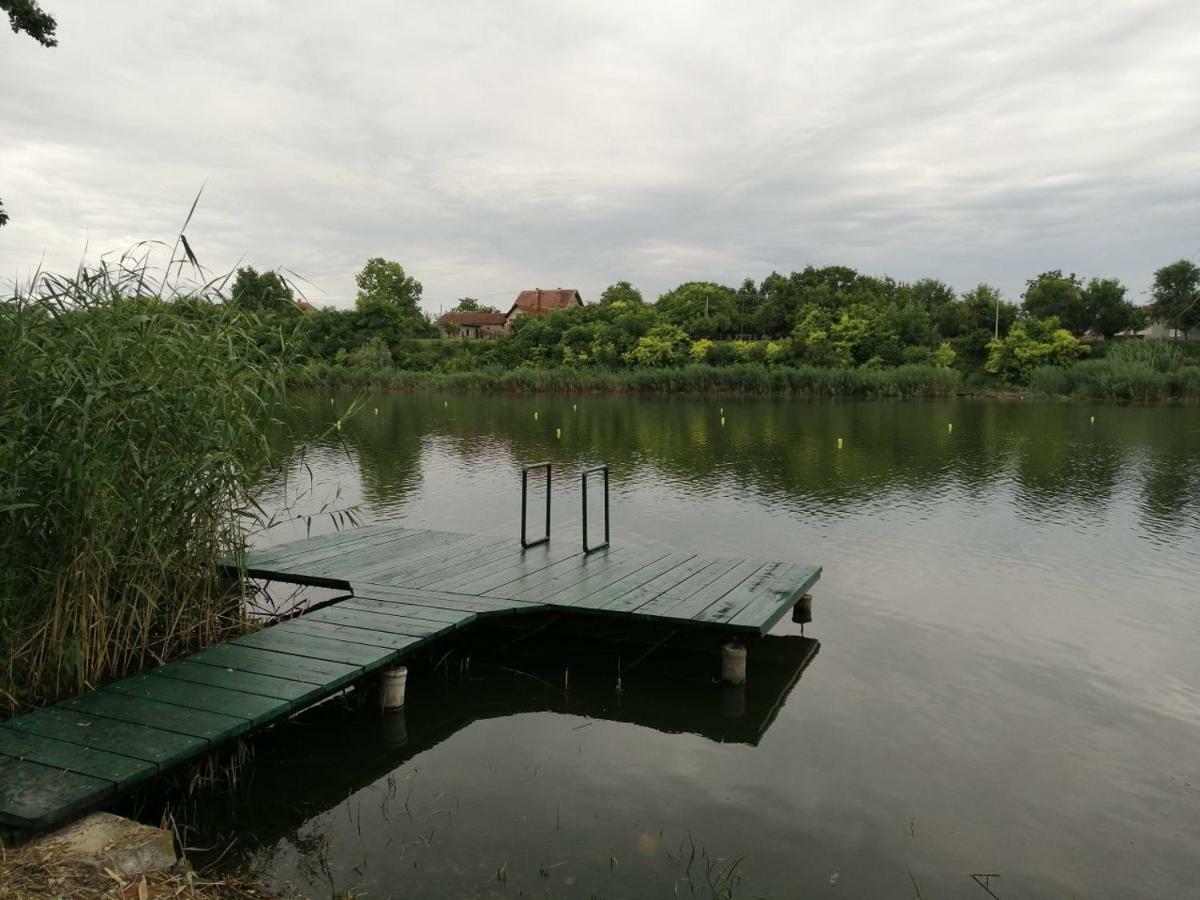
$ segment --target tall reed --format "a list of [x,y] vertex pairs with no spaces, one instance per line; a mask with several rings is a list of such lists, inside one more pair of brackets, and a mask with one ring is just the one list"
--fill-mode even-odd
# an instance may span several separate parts
[[0,304],[0,615],[0,713],[75,691],[219,638],[239,620],[241,604],[219,573],[217,560],[240,549],[248,527],[259,518],[252,491],[269,458],[264,432],[284,385],[281,357],[257,345],[255,321],[221,303],[215,284],[182,289],[157,284],[146,262],[125,257],[66,277],[41,275]]

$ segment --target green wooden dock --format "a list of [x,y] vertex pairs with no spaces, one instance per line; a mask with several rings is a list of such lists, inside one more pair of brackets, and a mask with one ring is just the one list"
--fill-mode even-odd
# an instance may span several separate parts
[[226,742],[284,718],[413,653],[417,649],[481,618],[551,610],[711,629],[726,635],[763,636],[821,576],[819,567],[792,562],[723,558],[637,546],[611,546],[591,552],[554,542],[524,548],[511,538],[378,525],[253,552],[227,566],[233,575],[340,589],[346,596],[307,613],[0,725],[0,824],[22,831],[40,831],[108,802],[117,795]]

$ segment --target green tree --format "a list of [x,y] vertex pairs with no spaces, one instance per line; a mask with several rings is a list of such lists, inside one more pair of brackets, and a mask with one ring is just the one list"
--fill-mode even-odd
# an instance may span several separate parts
[[668,367],[682,364],[688,358],[692,345],[687,333],[677,326],[665,323],[661,323],[651,328],[639,339],[633,349],[625,353],[625,360],[632,365],[651,367]]
[[621,302],[628,304],[643,304],[644,300],[641,292],[629,282],[623,280],[608,286],[601,294],[599,302],[603,305]]
[[469,297],[463,297],[458,300],[457,303],[450,311],[463,313],[470,312],[489,312],[494,313],[499,311],[494,306],[484,305],[480,303],[477,299]]
[[660,296],[654,308],[665,321],[682,329],[695,338],[718,338],[727,336],[732,332],[736,313],[735,291],[727,287],[710,282],[687,282]]
[[7,224],[9,220],[9,216],[4,209],[2,200],[0,200],[0,226],[3,226]]
[[1025,317],[1016,322],[1004,338],[988,342],[988,358],[984,368],[988,372],[1011,382],[1026,383],[1035,369],[1044,366],[1066,366],[1090,352],[1090,348],[1080,343],[1070,331],[1060,327],[1057,318],[1036,319]]
[[1052,270],[1028,281],[1026,290],[1023,295],[1023,307],[1028,316],[1035,319],[1057,318],[1063,327],[1076,335],[1082,335],[1092,324],[1084,301],[1082,281],[1073,274],[1065,277],[1061,270]]
[[1191,330],[1200,326],[1200,267],[1186,259],[1181,259],[1157,270],[1154,275],[1152,312],[1156,318],[1181,331],[1187,336]]
[[52,47],[57,46],[56,29],[56,20],[42,9],[36,0],[0,0],[0,9],[7,13],[13,33],[26,32],[43,46]]
[[373,306],[389,306],[412,315],[420,315],[419,303],[422,295],[422,285],[414,278],[407,275],[399,263],[381,258],[371,258],[355,278],[358,289],[356,304],[360,310]]
[[235,281],[230,294],[230,303],[244,309],[258,311],[288,312],[295,311],[294,300],[294,293],[291,287],[277,272],[267,271],[260,273],[253,267],[244,267],[238,269]]
[[1138,324],[1139,316],[1133,304],[1126,299],[1127,289],[1117,278],[1091,278],[1083,291],[1083,300],[1092,330],[1108,338],[1123,331],[1130,330]]

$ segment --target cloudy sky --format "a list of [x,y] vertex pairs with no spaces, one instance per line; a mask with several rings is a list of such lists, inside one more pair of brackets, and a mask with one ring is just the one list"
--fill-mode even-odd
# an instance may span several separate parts
[[914,3],[909,0],[749,0],[715,3],[645,0],[394,3],[267,2],[183,3],[41,0],[59,21],[59,47],[45,50],[26,35],[0,33],[0,195],[13,221],[0,231],[0,278],[25,277],[41,260],[50,269],[73,268],[83,253],[122,248],[145,238],[173,238],[201,184],[205,195],[187,234],[207,267],[289,267],[313,282],[307,294],[318,303],[350,303],[355,273],[370,255],[395,259],[424,284],[426,307],[434,311],[466,294],[503,306],[520,288],[573,286],[591,300],[610,282],[628,278],[651,297],[684,280],[738,281],[812,264],[842,264],[903,279],[937,275],[962,290],[984,279],[1016,298],[1026,278],[1050,267],[1121,278],[1139,295],[1159,265],[1200,252],[1200,3],[1195,0],[1005,0]]

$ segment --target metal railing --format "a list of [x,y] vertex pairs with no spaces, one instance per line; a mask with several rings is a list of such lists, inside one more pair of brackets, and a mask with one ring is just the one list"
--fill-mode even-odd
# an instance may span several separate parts
[[[551,517],[551,463],[548,461],[527,465],[522,468],[521,525],[521,544],[523,549],[548,543],[550,539]],[[528,476],[530,471],[545,468],[545,525],[544,536],[536,540],[530,541],[527,537],[527,506]]]
[[[583,550],[585,554],[609,547],[610,537],[609,496],[609,470],[607,465],[602,465],[583,470],[581,476],[582,510],[582,538]],[[589,546],[588,539],[588,476],[599,472],[603,472],[604,542],[595,546]]]

